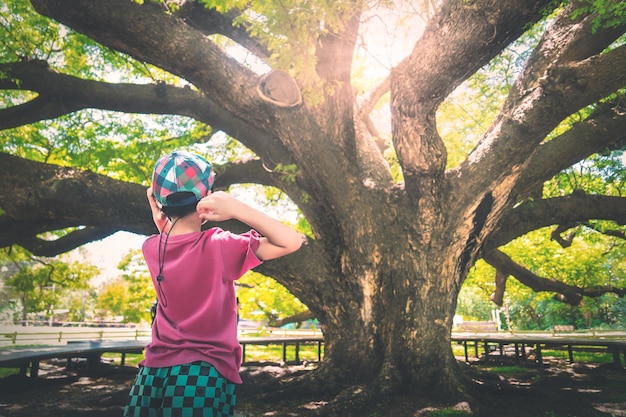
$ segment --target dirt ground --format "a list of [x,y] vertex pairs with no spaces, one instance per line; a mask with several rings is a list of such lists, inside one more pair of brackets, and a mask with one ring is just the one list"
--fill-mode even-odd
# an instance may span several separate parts
[[[459,410],[471,410],[471,414],[448,410],[447,416],[507,417],[626,417],[626,369],[607,365],[580,365],[552,359],[542,366],[528,362],[523,365],[512,363],[501,363],[494,359],[488,363],[476,362],[462,367],[476,385],[474,401],[458,406]],[[80,362],[68,371],[64,361],[50,361],[41,364],[40,377],[35,384],[27,378],[16,375],[0,379],[0,417],[121,417],[129,388],[136,372],[136,368],[103,364],[98,377],[85,376]],[[327,402],[324,398],[283,397],[277,401],[262,400],[257,396],[278,379],[310,371],[314,365],[285,367],[277,364],[263,364],[242,369],[244,384],[238,388],[238,402],[237,417],[268,417],[317,416]],[[416,417],[432,415],[432,410],[424,407],[427,401],[413,398],[398,399],[391,404],[380,403],[368,405],[365,412],[336,414],[342,417]]]

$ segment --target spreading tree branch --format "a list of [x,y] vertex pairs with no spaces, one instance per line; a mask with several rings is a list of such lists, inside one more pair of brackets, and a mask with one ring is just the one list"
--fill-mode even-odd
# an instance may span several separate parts
[[565,248],[570,247],[573,242],[574,236],[575,238],[575,233],[572,231],[565,236],[562,235],[567,231],[570,230],[578,225],[577,223],[568,223],[562,224],[557,226],[551,233],[551,238],[557,242],[561,247]]
[[599,104],[590,115],[582,121],[576,123],[568,130],[547,142],[539,145],[530,160],[515,189],[512,193],[512,199],[516,202],[523,200],[533,193],[537,189],[541,189],[543,183],[558,173],[591,155],[609,149],[618,149],[626,146],[626,111],[621,100],[617,99]]
[[388,147],[380,137],[378,132],[371,119],[370,114],[383,95],[389,92],[390,84],[390,76],[388,75],[371,90],[359,98],[355,112],[358,116],[361,122],[365,127],[369,135],[373,137],[381,153]]
[[88,80],[56,72],[44,61],[24,61],[22,62],[0,64],[0,88],[8,88],[34,91],[38,92],[38,97],[24,104],[0,110],[0,129],[7,129],[61,116],[81,109],[92,108],[132,113],[155,114],[172,114],[186,116],[202,120],[208,120],[218,127],[225,125],[216,117],[207,117],[209,111],[216,108],[215,103],[200,93],[189,88],[181,88],[161,83],[144,85],[136,84],[119,84]]
[[147,2],[141,5],[123,0],[111,0],[97,4],[87,0],[30,0],[39,13],[52,18],[109,47],[128,54],[141,61],[150,63],[190,82],[208,96],[233,117],[243,120],[247,120],[258,128],[265,125],[266,133],[271,131],[274,109],[268,107],[256,92],[259,76],[227,54],[225,50],[212,41],[199,30],[186,23],[179,16],[165,13],[161,8]]
[[[617,69],[626,57],[626,47],[621,47],[601,54],[622,32],[623,28],[600,29],[594,32],[594,15],[581,20],[571,18],[576,6],[570,3],[556,19],[533,52],[501,110],[481,141],[467,159],[453,173],[450,178],[462,199],[472,195],[481,195],[487,190],[492,190],[509,178],[515,180],[520,170],[535,153],[538,146],[559,123],[574,112],[605,97],[626,85],[626,73]],[[461,187],[469,180],[473,183],[473,187]],[[485,176],[484,172],[491,172],[490,176]]]
[[[0,172],[0,181],[6,185],[0,189],[0,199],[4,213],[0,218],[0,248],[18,244],[40,256],[51,256],[68,251],[91,241],[103,238],[119,230],[123,230],[146,235],[155,232],[145,199],[145,186],[114,179],[87,171],[36,162],[0,152],[0,164],[4,167]],[[277,186],[281,185],[263,167],[258,159],[214,167],[219,174],[216,179],[216,188],[227,188],[231,185],[243,183],[258,183]],[[43,233],[71,228],[77,229],[56,240],[46,240],[39,237]],[[237,222],[228,222],[227,228],[244,231],[245,227]],[[124,200],[125,204],[114,203]]]
[[[87,171],[35,162],[0,152],[0,180],[5,186],[0,188],[0,199],[3,203],[4,214],[0,215],[0,247],[8,247],[18,244],[38,256],[54,256],[68,251],[91,241],[103,238],[119,230],[146,235],[156,232],[145,196],[145,186],[113,179]],[[293,283],[293,294],[303,296],[310,286],[309,279],[318,280],[323,275],[326,256],[322,246],[312,241],[295,254],[264,263],[256,269],[284,283]],[[216,187],[223,188],[243,182],[273,181],[258,159],[215,167],[219,174],[216,179]],[[236,232],[248,231],[249,227],[236,221],[206,224],[205,228],[216,226]],[[42,239],[42,233],[65,230],[63,237],[55,240]],[[305,264],[306,272],[301,269]]]
[[[442,101],[468,77],[491,60],[526,30],[528,26],[542,18],[542,10],[552,2],[546,0],[526,2],[508,0],[499,2],[479,1],[471,4],[455,1],[445,1],[439,12],[430,20],[422,36],[409,56],[391,72],[391,111],[394,128],[393,137],[394,146],[402,167],[407,190],[429,189],[443,173],[446,163],[446,149],[436,130],[436,111]],[[436,196],[439,190],[433,189],[432,194]],[[454,38],[448,37],[451,32],[456,33]],[[483,191],[472,195],[483,195]]]
[[624,230],[610,229],[601,228],[594,224],[588,223],[590,222],[584,222],[583,225],[599,233],[603,234],[607,236],[614,237],[619,239],[626,240],[626,233]]
[[[86,244],[98,240],[103,239],[117,232],[118,228],[108,227],[98,227],[89,226],[73,231],[62,237],[52,240],[47,240],[31,235],[27,235],[23,238],[13,243],[17,244],[30,252],[34,255],[39,256],[52,257],[69,251]],[[0,245],[2,245],[3,241],[0,241]]]
[[[536,292],[553,292],[557,293],[556,299],[575,306],[579,304],[583,297],[597,297],[607,293],[613,293],[620,297],[626,296],[626,288],[621,288],[613,286],[597,286],[585,288],[567,284],[553,279],[538,276],[512,260],[509,256],[498,250],[488,252],[484,255],[484,259],[497,270],[500,277],[503,274],[513,277]],[[499,301],[494,297],[494,302]],[[502,292],[502,287],[498,291]]]
[[496,271],[495,281],[496,287],[490,298],[490,300],[499,306],[503,306],[503,298],[505,293],[506,287],[506,283],[509,275],[498,268]]
[[626,239],[626,233],[622,230],[601,228],[594,224],[587,222],[579,222],[575,223],[570,223],[559,225],[551,232],[551,239],[557,242],[561,247],[566,248],[571,246],[576,235],[576,229],[584,226],[603,235],[615,238]]
[[[125,230],[141,234],[148,234],[154,231],[149,211],[145,201],[145,187],[141,185],[117,180],[85,170],[36,162],[0,152],[0,164],[3,168],[0,172],[0,180],[7,187],[0,187],[0,199],[4,211],[2,241],[4,245],[28,241],[35,242],[39,234],[65,228],[91,228],[86,232],[76,233],[83,236],[96,230]],[[124,200],[125,204],[114,203]],[[13,231],[12,235],[3,231]],[[75,239],[68,237],[65,241]]]
[[273,327],[280,327],[287,324],[292,323],[300,323],[307,320],[316,318],[310,310],[305,311],[300,313],[295,314],[291,316],[280,319],[275,315],[271,313],[268,314],[269,318],[268,326]]
[[370,90],[360,97],[358,101],[359,109],[363,115],[369,115],[373,110],[376,105],[383,96],[388,92],[389,92],[391,79],[389,74],[376,85]]
[[[200,106],[196,107],[197,119],[210,125],[215,130],[222,130],[245,145],[261,158],[266,166],[273,169],[280,164],[285,165],[294,164],[293,155],[303,152],[298,148],[301,144],[293,135],[292,126],[297,125],[309,132],[320,131],[303,106],[279,111],[261,98],[257,92],[259,75],[240,63],[198,29],[187,23],[178,15],[164,12],[163,8],[148,1],[142,5],[124,0],[113,0],[97,3],[87,0],[30,0],[37,11],[66,25],[104,45],[181,77],[199,89],[210,105],[201,112]],[[318,194],[311,183],[300,182],[299,186],[311,195]],[[308,161],[302,158],[297,161],[300,166],[305,165]],[[293,201],[298,202],[297,196],[291,196]]]
[[249,25],[245,23],[235,23],[236,19],[240,16],[242,12],[234,9],[224,14],[218,12],[214,9],[208,9],[201,2],[193,1],[185,1],[180,9],[174,13],[191,26],[195,28],[206,35],[220,34],[234,41],[247,49],[260,58],[266,60],[270,54],[266,47],[256,38],[250,35],[249,30]]
[[623,225],[626,221],[626,199],[619,197],[586,194],[580,190],[567,196],[535,201],[527,201],[511,210],[499,229],[485,243],[485,250],[490,251],[511,241],[533,230],[553,225],[568,225],[595,219],[611,220]]

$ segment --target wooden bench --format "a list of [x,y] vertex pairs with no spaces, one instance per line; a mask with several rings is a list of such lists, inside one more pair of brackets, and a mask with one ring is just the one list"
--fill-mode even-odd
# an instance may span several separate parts
[[535,356],[536,360],[539,364],[543,364],[543,354],[542,349],[563,350],[567,350],[569,362],[574,364],[574,351],[580,351],[603,352],[610,353],[613,357],[613,362],[616,366],[621,367],[620,353],[623,353],[625,364],[626,362],[626,340],[612,340],[588,339],[572,338],[574,339],[564,340],[561,343],[557,342],[535,343]]
[[[65,345],[51,346],[35,346],[0,349],[0,367],[11,368],[20,368],[20,373],[25,376],[30,367],[30,377],[37,378],[39,370],[39,363],[45,360],[57,358],[67,358],[69,367],[72,358],[87,358],[87,372],[92,375],[98,372],[102,354],[106,352],[121,353],[123,366],[126,353],[142,353],[148,340],[137,340],[117,341],[107,340],[109,341],[77,342],[71,342]],[[300,364],[300,346],[304,344],[317,344],[317,360],[321,362],[322,354],[323,335],[310,336],[256,337],[239,338],[243,351],[243,359],[245,363],[245,350],[247,345],[282,345],[282,357],[283,363],[288,363],[288,347],[293,345],[295,350],[294,363]]]
[[492,321],[469,321],[459,324],[459,331],[464,332],[496,332],[498,331],[496,323]]
[[[498,331],[496,323],[492,321],[465,321],[458,326],[457,331],[462,332],[471,332],[476,334],[481,333],[492,333]],[[458,343],[462,343],[464,347],[464,351],[467,363],[468,353],[468,340],[463,340]],[[474,340],[474,349],[476,357],[478,357],[479,343],[482,341]],[[482,342],[485,350],[486,352],[489,348],[489,344]]]
[[126,353],[142,353],[147,341],[129,340],[131,341],[108,341],[82,342],[68,343],[67,345],[51,346],[41,346],[23,347],[0,349],[0,367],[11,368],[20,368],[21,375],[26,375],[29,367],[30,369],[30,376],[37,379],[39,370],[39,363],[44,360],[56,358],[66,358],[69,366],[72,358],[87,358],[87,370],[88,374],[93,374],[97,373],[101,360],[102,353],[108,352],[121,353],[123,365]]
[[576,337],[562,336],[532,336],[505,334],[496,336],[476,334],[472,335],[452,334],[451,340],[465,345],[465,361],[469,360],[468,356],[467,343],[472,341],[475,345],[475,356],[479,358],[478,346],[483,345],[485,360],[489,360],[490,353],[499,349],[501,354],[504,355],[504,347],[508,345],[514,345],[516,361],[520,358],[526,359],[526,347],[534,348],[535,362],[543,364],[543,349],[567,350],[570,362],[574,363],[574,352],[592,349],[596,351],[602,351],[612,354],[614,363],[617,367],[621,367],[621,356],[622,352],[626,363],[626,340],[618,338]]
[[575,329],[574,325],[554,325],[552,329],[552,333],[553,335],[560,332],[573,332],[576,330]]
[[274,336],[268,337],[254,337],[240,338],[239,342],[242,347],[243,353],[243,363],[246,363],[246,345],[262,345],[266,346],[271,345],[282,345],[282,359],[283,363],[288,363],[287,356],[287,347],[293,345],[295,350],[293,363],[297,364],[301,363],[299,352],[300,352],[300,346],[306,344],[317,344],[317,362],[321,361],[322,357],[322,352],[323,336],[321,335],[303,336],[292,336],[278,337]]

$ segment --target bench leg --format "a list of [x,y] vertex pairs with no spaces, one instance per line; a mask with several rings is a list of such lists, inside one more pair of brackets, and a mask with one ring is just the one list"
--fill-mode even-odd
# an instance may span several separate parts
[[[614,363],[617,367],[621,367],[621,361],[619,348],[615,347],[615,348],[610,349],[613,356],[613,359]],[[626,350],[625,352],[625,359],[626,357]]]
[[541,344],[537,342],[536,347],[536,362],[541,365],[543,365],[542,354],[541,348]]
[[569,361],[570,363],[574,363],[573,349],[572,345],[568,345],[568,351]]
[[101,360],[101,356],[102,355],[99,354],[95,355],[90,355],[87,359],[87,371],[88,375],[95,375],[98,373],[100,365]]
[[30,377],[33,378],[33,379],[38,377],[39,366],[39,362],[40,361],[36,360],[31,363]]

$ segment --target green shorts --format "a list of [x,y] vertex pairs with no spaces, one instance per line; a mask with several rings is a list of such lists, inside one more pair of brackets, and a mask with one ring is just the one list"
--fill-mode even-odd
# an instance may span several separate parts
[[206,362],[192,362],[194,363],[161,368],[140,367],[138,374],[130,391],[128,402],[124,412],[124,417],[233,417],[236,400],[235,384],[221,376],[213,366]]

